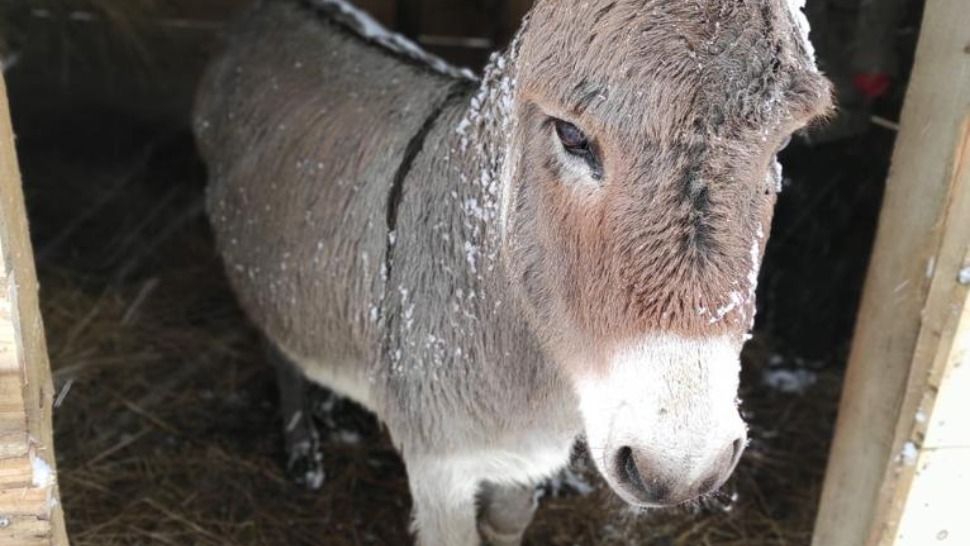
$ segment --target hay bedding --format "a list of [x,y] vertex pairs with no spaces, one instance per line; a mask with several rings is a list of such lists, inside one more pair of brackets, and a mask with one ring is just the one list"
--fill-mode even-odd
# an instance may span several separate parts
[[[305,492],[289,482],[282,471],[283,456],[273,372],[263,361],[259,340],[236,306],[223,277],[200,207],[205,175],[186,132],[153,126],[139,127],[99,112],[86,119],[58,119],[52,127],[33,126],[19,138],[42,286],[42,303],[57,394],[55,429],[61,489],[71,535],[75,546],[160,545],[310,545],[407,544],[409,501],[405,471],[381,427],[362,410],[321,393],[319,416],[332,431],[326,443],[327,482],[320,492]],[[770,359],[765,338],[756,337],[746,354],[744,408],[752,425],[751,442],[735,477],[720,495],[692,508],[637,514],[618,501],[577,453],[577,473],[550,484],[527,541],[533,545],[807,545],[838,391],[838,370],[818,370],[816,382],[801,393],[766,387],[762,379]]]

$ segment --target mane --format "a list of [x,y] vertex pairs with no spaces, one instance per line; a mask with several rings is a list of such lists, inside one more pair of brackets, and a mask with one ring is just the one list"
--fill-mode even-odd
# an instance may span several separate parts
[[[531,16],[526,14],[518,31],[506,50],[494,52],[485,68],[478,91],[473,95],[455,131],[458,138],[456,152],[469,155],[478,169],[478,173],[468,173],[473,177],[462,182],[476,187],[478,197],[464,201],[463,212],[471,235],[481,247],[466,249],[468,262],[474,270],[482,259],[491,264],[495,263],[500,247],[499,236],[504,234],[509,206],[511,186],[509,179],[514,166],[510,163],[514,159],[510,153],[517,124],[514,109],[514,104],[518,84],[517,79],[518,61],[522,37],[528,30]],[[486,226],[498,227],[497,231]]]

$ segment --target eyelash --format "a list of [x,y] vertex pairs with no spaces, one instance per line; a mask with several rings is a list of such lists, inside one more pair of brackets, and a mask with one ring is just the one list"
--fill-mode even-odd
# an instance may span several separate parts
[[[552,118],[551,123],[554,132],[565,152],[570,155],[584,161],[587,165],[594,180],[600,181],[603,176],[603,171],[602,162],[593,143],[591,143],[585,133],[574,124],[568,122],[557,118]],[[581,140],[577,145],[571,146],[567,144],[568,136],[578,136]],[[567,135],[563,133],[574,131],[579,135]]]

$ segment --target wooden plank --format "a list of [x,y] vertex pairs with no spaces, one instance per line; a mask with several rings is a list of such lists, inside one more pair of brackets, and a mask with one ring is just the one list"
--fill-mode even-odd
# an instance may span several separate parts
[[388,28],[393,28],[398,16],[398,11],[397,0],[360,0],[355,2],[359,7],[368,13],[375,19]]
[[970,344],[970,290],[966,283],[959,282],[960,272],[970,267],[970,117],[964,124],[963,136],[956,162],[950,202],[944,224],[939,263],[930,291],[903,406],[904,412],[915,402],[915,413],[911,419],[900,418],[894,438],[904,446],[887,481],[894,486],[887,487],[876,513],[886,524],[879,540],[880,545],[923,545],[935,540],[950,540],[957,544],[970,544],[970,528],[964,515],[958,516],[954,509],[965,505],[962,499],[970,472],[970,404],[966,395],[970,386],[969,362],[963,366]]
[[29,456],[23,457],[11,457],[0,459],[0,482],[12,488],[19,487],[27,487],[33,482],[33,469]]
[[[27,487],[13,488],[6,488],[0,491],[0,514],[10,517],[15,516],[32,516],[40,522],[45,522],[49,513],[50,497],[50,489],[34,487],[29,485]],[[48,535],[50,525],[48,521]]]
[[20,546],[48,546],[50,542],[48,523],[31,516],[16,516],[2,515],[0,519],[0,544],[8,544]]
[[[43,327],[37,300],[38,288],[8,107],[5,83],[0,75],[0,427],[0,470],[0,501],[0,525],[0,544],[39,544],[63,546],[68,545],[57,488],[51,417],[53,392]],[[30,467],[30,480],[25,480],[24,471]]]
[[[925,448],[926,423],[943,421],[952,426],[958,417],[947,415],[954,410],[936,399],[937,388],[942,390],[967,335],[960,322],[967,304],[966,288],[958,282],[959,272],[966,264],[970,235],[970,187],[967,171],[970,167],[970,56],[966,49],[970,41],[970,9],[965,0],[937,0],[927,3],[916,58],[859,315],[813,542],[815,546],[869,546],[895,544],[904,507],[909,508],[908,500],[922,497],[923,484],[914,471],[937,456]],[[959,469],[949,468],[956,451],[940,459],[941,468],[926,473],[926,487]],[[958,419],[966,421],[966,411]]]
[[941,374],[931,376],[926,403],[934,403],[932,412],[928,418],[921,420],[928,427],[914,468],[913,486],[901,504],[901,517],[895,537],[897,546],[920,546],[937,543],[948,544],[970,544],[970,521],[967,517],[965,495],[970,486],[970,417],[970,336],[970,305],[965,301],[956,337],[959,342],[955,346]]

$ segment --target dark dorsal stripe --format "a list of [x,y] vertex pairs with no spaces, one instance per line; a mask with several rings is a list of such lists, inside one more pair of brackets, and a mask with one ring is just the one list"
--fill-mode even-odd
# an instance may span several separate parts
[[[420,128],[411,138],[406,147],[401,162],[395,172],[389,192],[386,207],[386,221],[387,235],[385,243],[384,259],[386,278],[389,282],[393,270],[394,254],[400,205],[403,198],[404,184],[414,165],[416,159],[423,149],[428,135],[444,111],[452,105],[466,99],[471,88],[470,82],[456,81],[451,84],[448,93],[428,116]],[[385,306],[386,292],[381,302],[379,312],[383,317]]]

